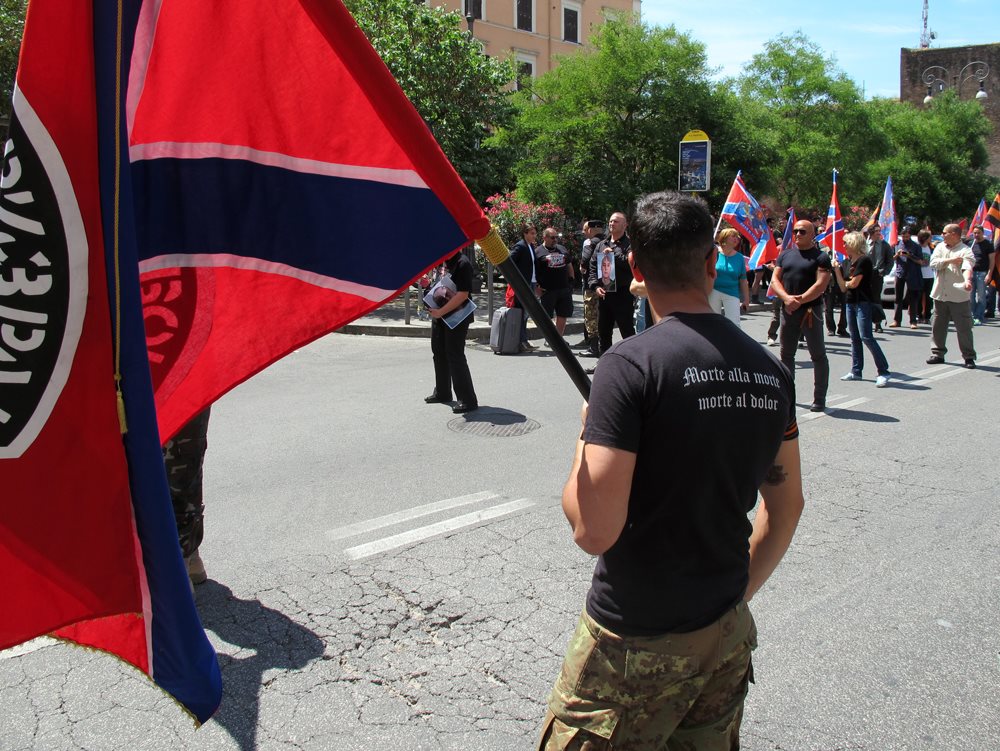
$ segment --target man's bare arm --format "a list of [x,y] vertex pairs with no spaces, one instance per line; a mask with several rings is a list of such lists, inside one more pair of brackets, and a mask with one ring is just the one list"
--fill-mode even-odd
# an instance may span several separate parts
[[574,540],[581,549],[593,555],[600,555],[614,545],[624,528],[636,459],[636,454],[627,451],[586,443],[581,438],[578,442],[573,466],[563,492],[562,507],[573,531]]
[[750,539],[750,560],[749,581],[745,598],[749,602],[773,572],[789,547],[804,506],[801,482],[801,472],[798,439],[784,441],[760,489],[761,500],[753,524],[753,529]]

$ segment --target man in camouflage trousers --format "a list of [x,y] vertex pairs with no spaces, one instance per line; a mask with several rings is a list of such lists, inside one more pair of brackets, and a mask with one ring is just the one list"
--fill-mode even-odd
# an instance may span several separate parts
[[207,580],[207,575],[198,550],[204,534],[203,475],[204,456],[207,449],[207,434],[210,412],[209,406],[185,424],[163,447],[164,460],[180,545],[192,584],[201,584]]
[[598,298],[595,292],[588,287],[587,280],[590,260],[597,246],[603,238],[604,224],[598,220],[590,220],[583,223],[584,240],[581,251],[580,274],[583,284],[583,300],[585,337],[576,347],[585,349],[580,356],[593,357],[599,356],[598,315]]
[[[753,676],[751,653],[758,639],[748,602],[775,569],[789,545],[803,508],[793,379],[785,366],[726,319],[713,313],[707,298],[715,276],[714,223],[702,199],[666,191],[641,198],[633,219],[629,262],[636,280],[645,281],[648,299],[658,323],[638,336],[624,338],[601,355],[562,503],[576,543],[586,552],[599,556],[585,606],[551,695],[538,748],[544,751],[731,751],[738,748],[744,699]],[[752,523],[747,519],[760,491],[761,500]]]

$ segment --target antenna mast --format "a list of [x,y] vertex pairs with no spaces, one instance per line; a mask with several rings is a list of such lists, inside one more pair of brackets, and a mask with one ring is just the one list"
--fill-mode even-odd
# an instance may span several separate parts
[[922,31],[920,41],[920,48],[929,48],[931,40],[935,38],[936,34],[929,30],[928,21],[928,0],[923,0],[922,21]]

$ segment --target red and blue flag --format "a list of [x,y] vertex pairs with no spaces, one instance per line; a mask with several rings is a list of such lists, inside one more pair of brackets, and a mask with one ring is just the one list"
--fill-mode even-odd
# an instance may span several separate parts
[[840,261],[847,257],[844,247],[844,239],[845,229],[839,205],[837,189],[837,170],[834,170],[831,202],[828,211],[827,221],[824,231],[817,236],[816,240],[818,244],[824,245],[832,250]]
[[0,469],[4,498],[0,513],[0,565],[6,584],[0,618],[0,650],[47,633],[114,653],[144,672],[202,722],[212,715],[222,697],[218,661],[200,625],[179,548],[162,461],[161,442],[219,396],[285,354],[383,304],[418,275],[489,229],[487,219],[340,0],[275,0],[265,3],[218,3],[199,0],[30,0],[0,187]]
[[878,216],[878,223],[881,229],[883,237],[891,247],[895,248],[898,241],[898,232],[896,210],[893,194],[893,189],[891,176],[888,176],[881,204],[881,209]]
[[764,211],[747,189],[739,172],[738,172],[721,213],[723,219],[727,221],[750,242],[752,248],[750,256],[747,260],[747,268],[752,270],[777,257],[778,251],[773,235],[767,223]]
[[993,225],[987,219],[987,206],[984,199],[982,199],[973,217],[969,226],[972,230],[977,226],[982,226],[985,238],[989,240],[993,240],[994,234]]

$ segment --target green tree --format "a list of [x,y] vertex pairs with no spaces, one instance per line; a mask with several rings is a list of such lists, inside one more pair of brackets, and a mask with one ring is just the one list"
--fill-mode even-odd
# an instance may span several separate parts
[[491,133],[511,122],[514,112],[509,92],[516,73],[512,61],[485,56],[479,42],[467,35],[461,15],[408,0],[347,0],[346,5],[422,117],[474,196],[480,201],[509,187],[511,154],[509,147],[484,143]]
[[766,164],[761,176],[762,192],[769,193],[783,205],[810,206],[828,206],[832,171],[836,167],[841,173],[838,183],[840,201],[860,202],[855,190],[860,190],[866,165],[886,151],[887,141],[874,125],[859,88],[800,31],[790,35],[781,35],[766,43],[763,51],[754,57],[733,85],[746,107],[738,113],[740,128],[759,131],[773,157]]
[[885,145],[884,151],[867,165],[866,189],[863,196],[864,202],[873,205],[880,199],[887,174],[892,176],[895,202],[898,216],[912,215],[929,219],[934,226],[971,214],[988,189],[992,179],[985,171],[989,161],[984,138],[993,130],[978,101],[959,101],[951,90],[935,97],[930,105],[919,108],[908,102],[877,99],[867,103],[872,120],[880,131]]
[[26,10],[27,0],[0,0],[0,117],[9,116],[11,109],[11,101]]
[[606,217],[611,210],[627,210],[640,193],[677,187],[678,142],[688,130],[702,129],[713,138],[713,179],[715,199],[726,192],[737,167],[755,167],[767,154],[753,132],[739,132],[733,125],[738,104],[727,91],[710,83],[704,45],[673,28],[653,28],[624,17],[611,17],[594,32],[590,49],[560,59],[557,67],[534,81],[529,90],[518,93],[519,114],[515,125],[496,139],[520,150],[514,169],[519,193],[531,202],[554,201],[576,216]]

